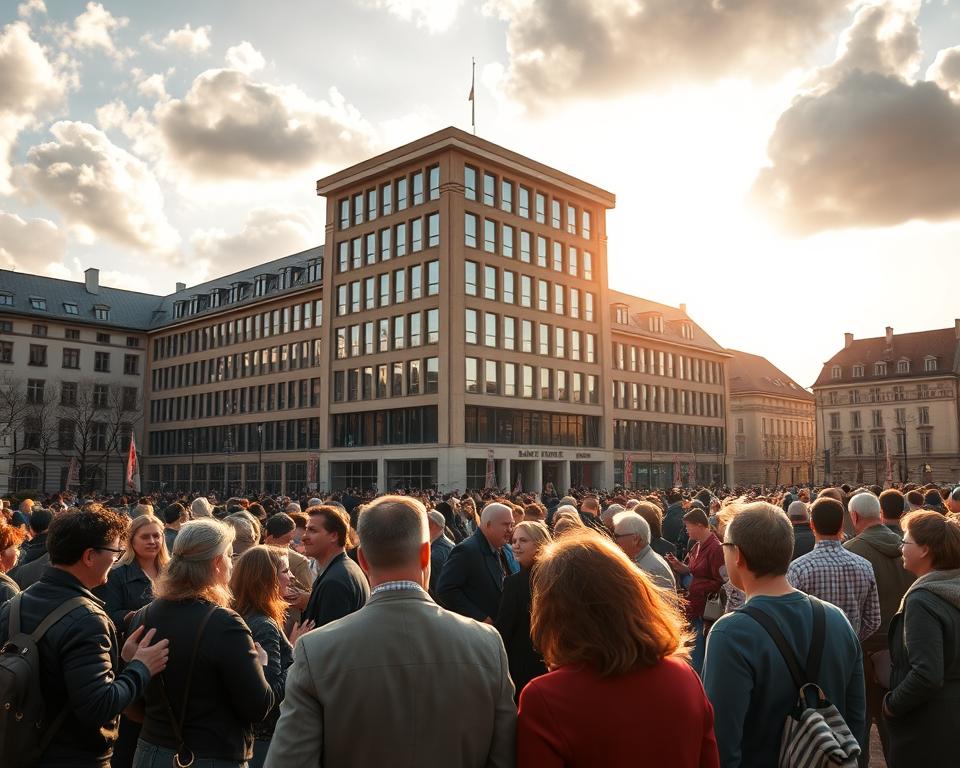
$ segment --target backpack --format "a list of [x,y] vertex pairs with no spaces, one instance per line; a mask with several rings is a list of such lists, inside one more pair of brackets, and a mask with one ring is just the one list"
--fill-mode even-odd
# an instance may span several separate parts
[[46,707],[40,687],[39,672],[40,662],[38,643],[47,631],[70,611],[88,603],[84,597],[78,597],[68,600],[50,612],[31,634],[20,632],[20,612],[22,592],[10,600],[8,638],[0,649],[0,764],[6,768],[28,768],[35,765],[66,717],[69,708],[64,708],[52,723],[45,722]]
[[[817,683],[821,664],[825,640],[825,610],[821,601],[807,595],[813,611],[813,633],[805,670],[802,672],[796,657],[776,623],[769,615],[748,603],[739,612],[748,615],[760,624],[777,646],[790,671],[791,676],[798,692],[798,701],[786,718],[781,741],[778,768],[826,768],[832,766],[856,768],[861,747],[836,707],[828,700]],[[816,693],[816,698],[811,706],[809,698],[810,693]]]

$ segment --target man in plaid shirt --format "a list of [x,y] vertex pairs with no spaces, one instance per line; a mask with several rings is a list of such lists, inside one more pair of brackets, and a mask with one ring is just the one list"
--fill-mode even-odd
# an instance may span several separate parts
[[816,543],[813,551],[794,560],[788,569],[787,578],[793,587],[837,606],[844,612],[861,641],[873,634],[881,625],[881,614],[874,571],[869,561],[843,548],[842,544],[843,504],[833,498],[820,498],[811,507],[811,521]]

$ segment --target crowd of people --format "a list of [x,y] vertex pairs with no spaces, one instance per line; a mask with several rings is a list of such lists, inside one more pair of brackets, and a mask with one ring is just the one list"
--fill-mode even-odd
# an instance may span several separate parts
[[[841,487],[570,490],[568,495],[417,491],[384,494],[348,490],[319,498],[253,494],[220,500],[213,494],[156,494],[133,498],[68,494],[2,503],[0,539],[0,668],[34,641],[37,670],[29,738],[22,740],[17,699],[0,714],[0,763],[88,768],[355,766],[621,766],[641,764],[701,767],[782,765],[793,722],[817,723],[838,766],[870,765],[870,730],[875,726],[890,767],[955,764],[953,738],[960,718],[960,487]],[[13,684],[0,673],[0,696]]]

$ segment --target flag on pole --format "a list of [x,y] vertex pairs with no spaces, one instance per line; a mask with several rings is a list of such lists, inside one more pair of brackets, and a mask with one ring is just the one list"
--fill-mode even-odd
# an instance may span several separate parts
[[885,456],[886,464],[886,483],[888,488],[892,484],[893,478],[893,471],[891,461],[889,446],[889,441],[885,439],[886,458]]
[[629,489],[632,487],[633,479],[633,460],[631,455],[627,455],[624,462],[624,473],[623,484],[625,488]]
[[696,479],[696,462],[688,462],[687,468],[688,470],[687,477],[688,475],[688,485],[692,488],[696,487],[697,484]]
[[471,123],[474,135],[476,133],[475,114],[475,59],[472,57],[472,65],[471,86],[468,98],[468,100],[471,104]]
[[134,435],[131,431],[128,452],[125,487],[140,493],[140,483],[139,470]]
[[522,492],[522,476],[520,472],[518,472],[516,477],[516,481],[513,490],[513,494],[518,494]]
[[69,488],[73,486],[79,485],[79,468],[75,457],[71,457],[68,471],[67,486]]
[[682,483],[681,466],[679,459],[679,457],[675,455],[674,457],[673,476],[673,487],[677,488],[682,487]]
[[485,480],[485,489],[492,489],[496,486],[494,451],[493,449],[488,449],[487,451]]

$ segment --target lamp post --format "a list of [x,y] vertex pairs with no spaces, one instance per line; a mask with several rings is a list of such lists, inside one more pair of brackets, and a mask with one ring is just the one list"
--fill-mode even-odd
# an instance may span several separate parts
[[194,429],[191,428],[186,437],[186,446],[191,455],[191,460],[189,482],[189,486],[188,490],[192,492],[194,479],[194,462],[195,456],[194,433]]
[[258,462],[258,475],[259,491],[262,495],[264,484],[262,454],[262,440],[263,424],[261,423],[257,425],[258,441],[258,453],[259,457]]
[[226,456],[224,479],[224,490],[225,496],[229,497],[229,481],[230,459],[233,449],[233,445],[232,426],[227,426],[224,442],[224,452]]

